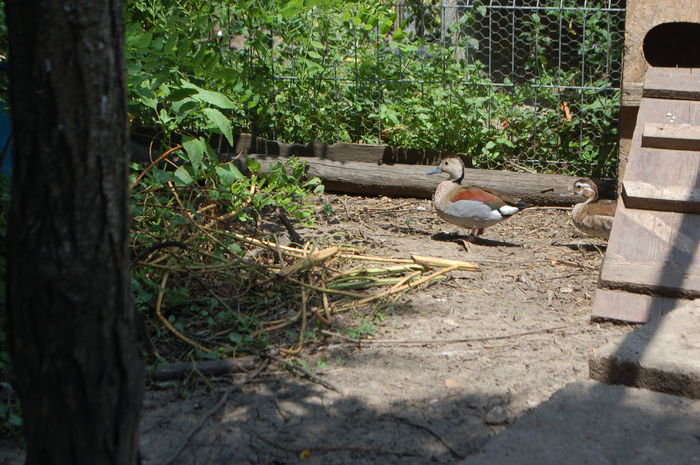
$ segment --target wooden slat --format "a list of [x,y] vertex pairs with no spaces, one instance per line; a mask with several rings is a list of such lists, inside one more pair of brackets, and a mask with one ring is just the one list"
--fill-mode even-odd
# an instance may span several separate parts
[[442,151],[426,149],[411,149],[373,144],[339,143],[331,144],[315,141],[304,144],[292,144],[260,137],[255,137],[250,134],[240,133],[235,136],[235,143],[231,150],[233,154],[243,153],[248,154],[264,154],[274,156],[290,157],[294,156],[303,157],[314,157],[331,160],[347,162],[425,164],[437,164],[441,158],[449,156],[459,156],[467,166],[472,166],[471,157],[465,154],[455,154]]
[[671,119],[675,125],[688,125],[700,128],[700,102],[662,99],[650,99],[644,98],[640,107],[637,122],[637,127],[633,136],[622,185],[627,187],[625,191],[627,206],[631,208],[640,208],[690,212],[696,212],[696,205],[683,205],[684,202],[694,202],[696,191],[700,188],[700,153],[687,150],[671,150],[643,147],[642,143],[643,129],[652,124],[666,124]]
[[670,211],[690,213],[700,213],[700,188],[680,186],[659,186],[639,181],[625,181],[622,182],[623,187],[622,194],[626,208],[632,208],[662,211]]
[[700,228],[700,215],[694,214],[633,209],[626,208],[625,202],[618,202],[616,214],[600,276],[600,287],[641,292],[652,292],[657,294],[678,297],[700,297],[700,254],[698,250],[698,240]]
[[635,82],[629,82],[625,81],[622,86],[621,99],[621,105],[624,107],[639,107],[643,93],[643,84]]
[[608,319],[636,323],[644,323],[657,320],[670,311],[689,302],[688,300],[657,296],[605,289],[598,289],[593,302],[592,319]]
[[651,148],[681,150],[691,150],[696,151],[700,150],[700,126],[663,123],[652,123],[648,122],[644,125],[642,137],[642,146]]
[[647,71],[644,85],[643,98],[650,98],[681,99],[686,100],[700,100],[700,85],[699,72],[690,68],[652,68]]

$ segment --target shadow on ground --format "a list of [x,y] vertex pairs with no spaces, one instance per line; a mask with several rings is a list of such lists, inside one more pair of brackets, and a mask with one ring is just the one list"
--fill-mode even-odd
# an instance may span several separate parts
[[[453,463],[473,453],[489,439],[494,430],[483,422],[485,417],[501,399],[488,398],[478,394],[445,395],[410,401],[396,401],[384,407],[372,406],[355,397],[347,397],[313,384],[295,380],[270,377],[259,379],[230,396],[224,406],[206,422],[174,463],[181,464],[277,464],[296,463],[303,456],[307,464],[404,464]],[[168,392],[149,392],[147,400],[147,409],[142,424],[142,453],[145,464],[159,464],[173,453],[207,410],[217,403],[220,393],[176,401],[183,391],[172,390]]]

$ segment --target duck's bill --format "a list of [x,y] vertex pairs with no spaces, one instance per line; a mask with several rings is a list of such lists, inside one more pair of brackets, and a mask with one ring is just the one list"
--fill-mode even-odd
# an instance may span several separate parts
[[426,174],[429,175],[433,174],[437,174],[441,172],[441,169],[438,167],[437,167],[432,170],[427,172]]

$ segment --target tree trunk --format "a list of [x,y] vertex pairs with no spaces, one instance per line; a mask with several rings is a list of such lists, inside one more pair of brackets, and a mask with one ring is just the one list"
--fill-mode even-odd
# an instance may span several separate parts
[[128,166],[122,6],[121,0],[76,0],[68,3],[45,0],[5,0],[10,44],[11,109],[15,140],[12,195],[7,242],[9,333],[13,375],[22,405],[28,464],[135,464],[138,460],[138,420],[143,391],[143,366],[136,340],[134,308],[131,293],[128,245]]

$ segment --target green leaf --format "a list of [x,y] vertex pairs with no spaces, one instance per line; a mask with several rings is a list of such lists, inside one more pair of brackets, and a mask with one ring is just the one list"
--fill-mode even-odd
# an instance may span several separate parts
[[255,173],[258,172],[261,167],[261,164],[257,161],[253,159],[249,158],[246,161],[247,166],[250,171]]
[[394,22],[390,19],[386,19],[388,20],[383,21],[380,27],[380,34],[385,35],[383,34],[387,34],[390,30]]
[[144,105],[155,110],[157,109],[157,104],[158,102],[155,94],[150,88],[140,87],[136,90],[140,97],[139,99]]
[[172,101],[178,101],[197,94],[199,92],[195,89],[191,88],[187,88],[181,87],[182,88],[177,88],[171,91],[167,98]]
[[194,183],[194,180],[190,174],[187,170],[185,166],[179,166],[174,173],[175,178],[181,182],[181,185],[190,185]]
[[215,106],[224,109],[234,109],[236,106],[234,102],[224,95],[218,92],[210,91],[201,89],[194,97],[198,100]]
[[260,98],[260,96],[256,94],[254,95],[253,95],[252,99],[247,105],[248,108],[252,108],[259,104]]
[[221,132],[226,138],[229,144],[233,145],[232,127],[231,123],[225,115],[218,110],[213,108],[206,108],[202,110],[205,115]]
[[397,41],[401,40],[406,37],[406,32],[401,29],[399,29],[393,34],[392,38]]
[[202,164],[203,155],[205,151],[205,144],[200,138],[196,138],[185,136],[183,139],[182,144],[187,154],[187,156],[190,162],[195,169],[199,169]]
[[239,180],[243,179],[244,176],[233,163],[229,163],[223,165],[217,166],[215,170],[221,181],[225,186],[230,187]]
[[173,103],[172,107],[174,111],[178,118],[182,118],[188,114],[192,110],[198,106],[197,102],[191,99],[185,99]]
[[178,36],[176,35],[172,35],[166,42],[163,47],[163,51],[166,52],[172,53],[177,48]]
[[197,90],[193,97],[197,100],[224,109],[233,109],[236,107],[235,103],[223,94],[219,92],[202,89],[201,87],[187,81],[183,81],[182,86],[185,88]]
[[300,12],[304,4],[304,0],[291,0],[280,12],[280,13],[284,19],[290,18]]

